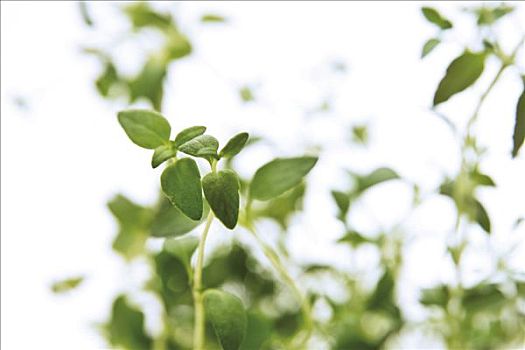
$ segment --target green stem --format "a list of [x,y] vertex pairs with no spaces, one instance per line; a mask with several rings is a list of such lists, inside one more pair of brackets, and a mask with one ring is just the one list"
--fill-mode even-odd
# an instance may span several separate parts
[[214,216],[213,212],[211,210],[207,218],[206,224],[199,243],[197,261],[196,263],[193,281],[194,312],[194,327],[193,350],[204,350],[205,321],[202,288],[202,273],[204,258],[205,242],[213,220]]
[[305,333],[299,340],[297,344],[294,348],[304,348],[313,331],[313,321],[311,313],[311,307],[308,301],[296,284],[294,280],[283,265],[279,257],[275,251],[259,237],[255,229],[252,224],[249,224],[247,228],[261,247],[265,255],[269,260],[274,268],[279,273],[281,277],[290,288],[299,302],[303,316]]

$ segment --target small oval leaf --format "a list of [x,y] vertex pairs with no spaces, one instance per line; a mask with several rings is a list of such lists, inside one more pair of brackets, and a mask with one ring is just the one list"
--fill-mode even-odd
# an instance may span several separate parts
[[167,144],[169,140],[171,129],[170,125],[166,119],[160,114],[155,111],[134,109],[135,110],[126,110],[118,113],[118,118],[119,122],[132,142],[143,148],[154,149],[164,144]]
[[[521,146],[523,145],[525,137],[525,88],[518,100],[516,111],[516,116],[513,137],[513,144],[512,157],[514,158],[516,157]],[[523,78],[525,83],[525,75]]]
[[236,135],[230,139],[220,152],[219,155],[222,158],[230,158],[238,154],[242,150],[246,143],[249,137],[249,134],[245,132]]
[[217,157],[217,151],[219,144],[217,140],[213,136],[207,135],[201,135],[196,137],[181,145],[178,149],[182,152],[192,156],[205,158],[212,157]]
[[441,41],[439,39],[435,38],[432,38],[425,42],[425,43],[422,50],[421,58],[423,58],[425,57],[431,52],[439,45]]
[[467,51],[452,61],[446,71],[446,74],[440,82],[434,96],[433,105],[435,106],[447,100],[454,95],[466,89],[475,83],[484,70],[485,59],[486,55],[485,52],[474,53]]
[[206,131],[206,127],[202,126],[194,126],[185,129],[178,133],[174,141],[174,144],[177,148],[187,142],[201,135]]
[[304,176],[307,175],[316,163],[319,158],[307,156],[306,157],[288,158],[277,158],[264,165],[257,170],[250,184],[250,195],[253,199],[266,200],[276,197],[299,184]]
[[203,297],[206,317],[212,325],[221,345],[224,350],[238,350],[244,338],[246,331],[247,320],[245,310],[241,300],[232,294],[214,289],[210,289],[205,292]]
[[162,145],[156,148],[152,157],[152,161],[151,162],[152,168],[156,168],[163,163],[168,160],[176,156],[177,152],[177,149],[171,143],[166,145]]
[[433,8],[427,7],[423,7],[421,10],[425,18],[430,22],[438,26],[440,29],[445,30],[449,29],[453,27],[452,23],[441,15],[438,11]]
[[173,204],[177,206],[185,215],[194,220],[198,220],[202,218],[203,206],[202,193],[199,170],[195,161],[190,158],[184,158],[179,160],[165,169],[161,176],[161,185],[163,191]]
[[227,228],[232,229],[236,226],[238,220],[239,206],[239,181],[237,176],[232,170],[224,170],[217,173],[210,173],[203,178],[202,185],[205,196],[211,208],[216,216]]

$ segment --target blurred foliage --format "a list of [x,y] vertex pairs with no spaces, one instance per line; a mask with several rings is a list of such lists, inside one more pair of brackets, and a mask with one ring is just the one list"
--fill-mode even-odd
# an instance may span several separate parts
[[[505,53],[487,28],[512,16],[513,7],[506,5],[483,4],[470,5],[465,14],[477,29],[478,36],[450,63],[437,87],[432,104],[434,112],[450,99],[460,98],[461,92],[480,82],[488,57],[499,62],[500,69],[483,92],[465,129],[456,135],[461,154],[461,164],[457,173],[443,178],[441,186],[431,193],[421,195],[419,186],[403,178],[393,169],[379,166],[363,173],[347,170],[349,186],[331,191],[336,218],[341,223],[341,233],[335,244],[345,250],[351,262],[363,251],[374,251],[379,257],[377,264],[371,264],[363,270],[356,264],[350,270],[323,264],[300,265],[288,256],[289,247],[284,243],[278,246],[286,264],[306,296],[306,303],[325,312],[323,318],[314,313],[313,339],[322,348],[351,350],[393,348],[403,333],[417,330],[432,331],[449,349],[490,349],[520,347],[525,343],[525,278],[505,268],[505,264],[494,265],[494,274],[468,286],[460,277],[465,254],[471,244],[465,231],[492,231],[490,215],[479,197],[479,188],[495,190],[496,185],[490,176],[481,171],[485,152],[472,131],[483,103],[505,69],[516,66],[515,58],[524,41],[511,52]],[[153,294],[162,303],[161,328],[159,334],[149,334],[144,327],[144,311],[122,294],[115,298],[109,319],[104,328],[104,335],[111,346],[129,349],[191,349],[193,324],[192,257],[198,242],[194,229],[201,226],[203,220],[191,220],[163,196],[152,206],[137,204],[122,195],[117,195],[107,204],[120,228],[112,247],[128,261],[141,257],[152,264],[151,275],[142,290]],[[229,328],[220,317],[229,310],[213,309],[206,330],[206,349],[233,348],[246,350],[265,349],[290,349],[307,324],[307,318],[280,275],[267,268],[251,245],[236,240],[231,244],[223,244],[209,252],[203,271],[203,287],[224,290],[239,297],[247,310],[246,323],[231,326],[245,329],[244,338],[223,338]],[[457,211],[457,222],[448,251],[457,276],[456,280],[421,289],[419,300],[427,318],[415,325],[407,316],[397,294],[403,287],[400,277],[404,262],[403,258],[408,240],[404,227],[406,218],[397,225],[378,232],[363,232],[350,219],[352,211],[371,190],[389,181],[399,181],[414,188],[413,211],[428,199],[442,194],[452,201]],[[161,111],[167,74],[170,63],[192,54],[192,44],[176,24],[175,18],[171,13],[159,11],[147,3],[140,2],[122,5],[122,14],[129,23],[130,35],[153,29],[164,39],[158,51],[146,53],[143,65],[134,76],[124,76],[110,52],[97,48],[86,49],[100,60],[102,70],[94,83],[101,97],[107,99],[124,98],[130,103],[146,99],[156,111]],[[273,188],[280,195],[266,202],[249,200],[249,179],[240,179],[242,202],[250,201],[249,210],[240,212],[239,223],[249,229],[248,218],[256,224],[268,220],[275,222],[281,230],[279,242],[285,241],[292,217],[301,214],[309,185],[304,181],[295,181],[286,189]],[[446,32],[456,31],[455,23],[434,8],[424,7],[421,14],[436,29],[436,34],[424,43],[421,55],[423,59],[449,41]],[[517,156],[525,135],[524,98],[522,92],[517,103],[512,156]],[[354,126],[351,132],[353,145],[368,143],[369,131],[365,124]],[[258,103],[251,86],[243,86],[237,91],[242,102]],[[175,155],[170,149],[155,150],[154,168]],[[52,288],[58,292],[75,287],[82,281],[73,279],[58,283]],[[198,20],[207,23],[228,22],[223,16],[206,13]],[[85,24],[93,27],[96,22],[89,14],[89,2],[80,7]],[[146,243],[150,237],[165,239],[162,249],[150,249]],[[343,290],[343,296],[333,296],[330,285]],[[345,73],[346,64],[339,62],[334,69]],[[236,301],[225,296],[231,303],[231,310],[235,309]],[[236,163],[226,160],[227,167],[233,169]],[[246,146],[257,145],[252,137]],[[209,210],[205,202],[203,219]]]

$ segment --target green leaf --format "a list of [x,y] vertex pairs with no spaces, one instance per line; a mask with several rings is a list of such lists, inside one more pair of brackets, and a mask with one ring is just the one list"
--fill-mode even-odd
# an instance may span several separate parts
[[490,284],[482,283],[471,288],[464,290],[462,303],[464,308],[469,312],[486,311],[491,309],[493,310],[498,309],[505,303],[506,299],[504,295],[496,284]]
[[[513,137],[513,145],[512,156],[514,159],[517,155],[519,150],[524,143],[525,135],[525,87],[524,90],[520,96],[517,103],[516,112],[516,116]],[[523,78],[525,85],[525,75]]]
[[201,18],[201,22],[206,23],[222,23],[226,22],[226,19],[222,16],[214,14],[204,14]]
[[52,292],[56,294],[59,294],[63,293],[68,292],[76,288],[84,281],[84,277],[80,276],[76,277],[73,277],[54,282],[51,287]]
[[110,61],[106,61],[105,64],[104,70],[95,82],[96,87],[98,91],[103,97],[107,97],[110,95],[110,91],[113,86],[119,82],[119,78],[115,65]]
[[448,287],[444,285],[439,285],[439,286],[422,290],[420,300],[421,304],[427,306],[431,306],[433,305],[438,306],[444,309],[446,308],[450,297]]
[[187,270],[189,275],[191,275],[191,268],[190,264],[191,258],[199,243],[199,238],[191,236],[186,236],[188,237],[166,239],[163,246],[163,250],[167,252],[178,259],[183,263]]
[[339,191],[333,190],[331,193],[334,200],[339,210],[338,216],[339,220],[344,221],[348,212],[350,205],[350,196],[346,193]]
[[365,237],[356,231],[348,231],[344,236],[337,241],[339,243],[348,243],[354,248],[364,243],[375,243],[377,242],[373,240]]
[[150,226],[150,234],[155,237],[171,237],[183,235],[191,231],[203,222],[209,211],[208,205],[204,201],[203,215],[201,220],[195,221],[191,219],[181,212],[177,207],[172,205],[167,198],[163,196],[162,200]]
[[499,19],[504,16],[514,11],[514,8],[504,4],[499,5],[499,6],[491,8],[485,6],[479,7],[474,9],[474,13],[478,16],[477,24],[481,26],[487,25],[491,25]]
[[357,187],[356,191],[358,195],[362,193],[371,187],[390,180],[400,179],[399,175],[393,170],[389,168],[384,167],[376,169],[370,173],[365,175],[353,175],[355,178],[357,183]]
[[483,228],[487,233],[491,233],[491,222],[487,212],[483,205],[478,201],[479,200],[474,199],[474,213],[475,214],[470,217]]
[[252,218],[255,219],[263,217],[270,218],[276,221],[280,225],[283,230],[286,230],[291,216],[302,208],[303,201],[306,187],[303,181],[297,186],[279,196],[276,197],[268,201],[260,202],[261,207],[257,206],[252,210]]
[[167,144],[170,136],[171,128],[167,120],[160,114],[156,112],[148,110],[131,109],[119,112],[118,117],[119,122],[132,142],[143,148],[154,149],[164,144]]
[[253,311],[248,311],[247,316],[247,325],[246,334],[244,339],[240,348],[242,350],[246,350],[263,349],[263,344],[271,337],[272,331],[272,320],[265,316],[261,313],[257,313]]
[[245,132],[238,134],[231,138],[228,142],[222,149],[219,154],[219,157],[224,158],[231,158],[236,155],[242,150],[246,143],[249,137],[249,134]]
[[176,137],[175,138],[174,143],[175,147],[179,147],[185,143],[201,135],[206,131],[206,127],[202,126],[193,126],[188,128],[187,128],[178,133]]
[[238,350],[245,336],[247,324],[247,317],[241,300],[237,297],[229,293],[213,289],[209,289],[203,295],[206,317],[213,326],[216,335],[221,345],[224,350]]
[[130,93],[130,99],[132,103],[142,98],[149,100],[155,110],[161,110],[164,91],[163,85],[167,70],[167,63],[164,57],[151,56],[146,62],[142,69],[138,74],[138,75],[128,82]]
[[125,296],[121,295],[115,299],[112,308],[111,320],[107,326],[108,339],[112,346],[116,347],[120,347],[128,349],[151,349],[153,342],[150,336],[147,335],[144,328],[144,315],[142,311],[130,305],[127,301]]
[[469,173],[470,177],[474,183],[478,185],[494,187],[496,185],[492,178],[489,176],[480,172],[478,169],[475,169]]
[[306,157],[288,158],[277,158],[264,165],[257,170],[250,184],[250,197],[254,199],[263,200],[267,200],[276,197],[299,184],[301,181],[315,165],[318,159],[317,157],[313,157],[305,156]]
[[239,180],[235,172],[228,170],[224,170],[217,173],[210,173],[203,178],[202,183],[205,196],[211,208],[216,216],[227,228],[232,229],[236,226],[238,220],[239,206]]
[[427,20],[432,23],[438,26],[440,29],[445,30],[449,29],[453,27],[452,23],[441,15],[438,11],[433,8],[428,7],[424,7],[421,9],[422,13]]
[[165,51],[166,59],[171,60],[175,60],[184,57],[188,55],[192,52],[192,47],[187,37],[175,29],[171,29],[167,34],[167,40],[166,45],[164,49]]
[[179,147],[179,150],[184,153],[197,157],[208,158],[212,157],[216,158],[218,157],[217,152],[219,145],[218,141],[213,136],[207,135],[200,135],[190,140]]
[[421,58],[423,58],[425,57],[431,52],[439,45],[441,41],[439,39],[435,38],[430,38],[432,39],[427,40],[424,45],[422,51]]
[[245,102],[245,103],[254,101],[255,99],[254,95],[250,87],[246,86],[239,88],[239,95],[242,101]]
[[188,158],[183,158],[175,162],[175,164],[168,166],[163,172],[161,176],[161,186],[163,191],[173,204],[177,206],[185,215],[194,220],[198,220],[202,218],[203,206],[202,193],[199,170],[195,160]]
[[152,159],[151,164],[154,169],[166,161],[176,156],[177,152],[177,148],[171,143],[166,145],[162,145],[156,148],[152,157]]
[[145,242],[148,236],[147,229],[151,222],[152,216],[151,210],[134,203],[122,195],[118,195],[108,202],[108,207],[119,223],[120,229],[118,234],[113,243],[113,249],[121,254],[129,260],[137,256],[143,252]]
[[124,13],[128,16],[132,24],[135,29],[139,29],[145,27],[151,27],[155,28],[164,29],[172,25],[172,17],[168,14],[162,14],[155,11],[145,2],[139,2],[127,6],[123,8]]
[[473,85],[482,73],[484,69],[485,59],[486,55],[485,52],[474,53],[466,50],[462,55],[453,60],[447,69],[446,74],[440,82],[434,96],[433,103],[434,106],[446,101],[451,97]]

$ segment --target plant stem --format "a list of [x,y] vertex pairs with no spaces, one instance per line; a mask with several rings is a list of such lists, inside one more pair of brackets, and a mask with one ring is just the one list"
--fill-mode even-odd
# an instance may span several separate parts
[[202,273],[204,258],[205,242],[214,217],[213,211],[210,210],[203,233],[199,242],[197,260],[195,268],[193,283],[194,313],[194,327],[193,350],[204,350],[205,321],[202,288]]
[[313,331],[313,322],[310,305],[308,301],[296,284],[294,280],[283,265],[279,257],[275,251],[259,237],[253,225],[250,223],[247,228],[257,241],[261,247],[265,255],[269,260],[275,269],[281,276],[281,277],[290,288],[299,302],[303,316],[305,334],[298,342],[295,348],[304,348],[307,341],[310,337]]

